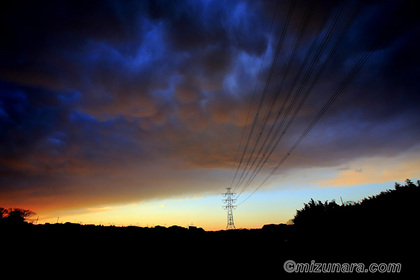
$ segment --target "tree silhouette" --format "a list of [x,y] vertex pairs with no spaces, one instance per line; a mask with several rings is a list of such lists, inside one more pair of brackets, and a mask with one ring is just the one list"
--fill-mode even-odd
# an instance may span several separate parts
[[36,214],[33,211],[24,209],[16,208],[11,208],[7,209],[3,208],[0,207],[0,221],[2,224],[9,225],[17,225],[24,224],[26,219],[31,216]]

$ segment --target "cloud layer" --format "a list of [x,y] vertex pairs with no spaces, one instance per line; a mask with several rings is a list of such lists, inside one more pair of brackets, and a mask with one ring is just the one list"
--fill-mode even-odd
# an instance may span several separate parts
[[[236,155],[243,128],[249,132],[253,116],[248,117],[248,109],[255,113],[290,7],[290,2],[241,1],[61,1],[13,1],[0,12],[0,29],[3,36],[0,53],[0,204],[29,204],[52,207],[96,204],[146,199],[200,192],[218,192],[229,179],[237,163]],[[420,24],[409,0],[398,7],[394,2],[352,1],[342,17],[341,28],[360,4],[360,13],[282,142],[266,166],[273,166],[314,116],[364,51],[369,48],[376,34],[387,28],[378,48],[353,82],[289,160],[285,168],[336,166],[345,162],[371,156],[397,156],[419,143],[419,57],[417,46]],[[284,80],[284,89],[291,84],[312,43],[326,35],[328,25],[345,2],[327,1],[297,1],[290,22],[274,74],[278,79],[300,30],[305,31],[288,74]],[[392,25],[381,24],[382,20],[392,19]],[[258,78],[256,96],[252,104],[254,89]],[[284,92],[275,107],[279,109]],[[271,22],[276,10],[276,17],[271,29]],[[270,104],[270,94],[263,105]]]

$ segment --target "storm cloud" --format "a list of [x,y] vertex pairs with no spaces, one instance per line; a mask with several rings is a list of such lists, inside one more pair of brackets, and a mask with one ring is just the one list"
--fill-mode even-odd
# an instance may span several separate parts
[[[291,3],[285,1],[132,1],[11,1],[0,10],[0,31],[2,35],[0,50],[0,201],[6,204],[27,203],[37,205],[85,205],[173,196],[188,193],[219,192],[223,180],[215,173],[232,171],[237,164],[237,152],[243,130],[249,131],[255,110],[268,75]],[[280,77],[300,30],[304,30],[295,58],[283,83],[285,89],[292,84],[311,45],[318,46],[339,9],[349,2],[339,26],[343,28],[347,20],[360,7],[357,17],[302,108],[284,140],[267,163],[267,167],[275,165],[352,68],[355,62],[372,44],[379,33],[382,37],[375,51],[353,81],[288,161],[287,169],[312,167],[333,166],[362,157],[377,156],[395,156],[417,145],[420,139],[419,89],[420,63],[418,49],[419,20],[414,1],[343,1],[296,1],[274,74],[275,78]],[[269,94],[263,105],[269,104],[274,96]],[[279,97],[278,109],[286,93]]]

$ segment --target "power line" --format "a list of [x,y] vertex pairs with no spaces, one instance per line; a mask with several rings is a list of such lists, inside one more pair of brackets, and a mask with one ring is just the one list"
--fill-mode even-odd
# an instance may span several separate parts
[[[259,132],[256,136],[255,142],[249,157],[247,165],[248,169],[243,171],[243,175],[238,182],[237,186],[240,186],[244,181],[255,164],[256,161],[259,157],[263,148],[265,145],[267,140],[270,136],[271,130],[269,132],[257,153],[250,166],[249,164],[254,153],[264,133],[264,131],[267,125],[275,104],[279,96],[284,82],[290,71],[290,69],[295,58],[304,34],[307,27],[313,11],[312,6],[308,6],[304,16],[299,27],[298,35],[294,39],[292,50],[288,57],[284,66],[281,70],[280,76],[278,80],[277,85],[274,91],[274,97],[269,106],[266,112],[263,122],[261,123]],[[240,192],[242,193],[244,189]]]
[[[291,88],[288,92],[287,96],[279,112],[276,116],[276,118],[272,125],[266,138],[260,149],[258,154],[250,168],[254,166],[256,160],[266,144],[275,126],[277,126],[276,130],[264,152],[263,155],[246,183],[242,189],[238,196],[247,188],[263,167],[286,132],[293,119],[289,120],[287,127],[280,134],[281,130],[299,97],[312,74],[314,69],[321,57],[333,35],[342,16],[350,1],[348,0],[343,5],[339,11],[337,12],[328,29],[309,66],[305,73],[304,77],[301,81],[299,88],[296,91],[292,100],[286,110],[286,112],[283,116],[281,121],[278,125],[279,116],[280,117],[297,81],[296,77]],[[293,115],[294,117],[299,110],[304,99],[299,105],[299,107]],[[316,76],[319,77],[319,75],[322,71],[324,67],[321,67]],[[317,83],[317,79],[313,79],[312,87]],[[331,58],[332,53],[337,48],[334,48],[329,55]],[[309,89],[305,95],[306,97],[310,91]],[[301,71],[296,76],[298,77],[301,75]],[[281,89],[278,87],[277,95]],[[301,25],[304,25],[305,17]],[[325,65],[330,60],[328,60],[323,64]],[[300,70],[303,71],[303,64]],[[298,37],[304,35],[300,33]],[[295,42],[300,40],[296,38]],[[312,46],[309,51],[313,50]],[[249,171],[246,173],[248,175]],[[306,58],[308,58],[307,54]]]
[[[256,81],[252,96],[251,102],[248,111],[245,123],[245,125],[242,131],[240,142],[238,146],[238,147],[235,158],[235,162],[236,162],[241,146],[246,129],[246,123],[248,122],[250,114],[252,109],[252,105],[254,101],[256,95],[258,84],[258,83],[262,68],[268,48],[272,31],[278,8],[279,2],[279,0],[278,0],[276,4],[275,12],[274,12],[270,27],[269,35],[267,41],[264,54],[263,55]],[[237,176],[238,172],[240,168],[249,143],[250,137],[254,128],[251,128],[251,131],[248,138],[243,152],[234,175],[230,184],[231,188]],[[255,120],[254,118],[253,127],[255,124]]]
[[[271,176],[275,173],[288,158],[291,154],[309,133],[325,114],[339,96],[345,89],[351,81],[352,81],[369,58],[375,51],[382,42],[387,34],[388,35],[387,31],[390,27],[399,10],[400,9],[394,9],[394,14],[393,18],[389,19],[386,25],[384,26],[379,34],[368,49],[366,50],[343,80],[311,122],[302,133],[298,139],[294,143],[288,151],[281,159],[270,173],[266,177],[255,190],[251,193],[242,201],[238,205],[238,206],[242,204],[247,200],[266,183]],[[359,4],[351,20],[353,22],[361,7]],[[344,29],[348,29],[349,25],[348,23]],[[339,41],[342,41],[342,36],[340,36]],[[400,8],[403,6],[401,4]]]
[[[276,52],[273,59],[264,89],[261,96],[257,109],[257,113],[255,115],[244,149],[240,160],[238,166],[237,171],[232,181],[231,185],[232,187],[233,183],[237,176],[237,172],[238,172],[241,166],[249,145],[250,141],[255,129],[267,92],[269,83],[270,84],[281,48],[283,44],[284,40],[289,24],[291,16],[292,16],[295,5],[295,1],[292,1],[291,5],[290,5],[287,17],[283,28],[282,33],[277,44]],[[246,170],[253,152],[251,152],[250,156],[243,171],[242,172],[237,184],[236,183],[235,189],[237,188]]]
[[260,184],[256,189],[241,202],[237,205],[239,206],[247,200],[266,183],[269,178],[274,174],[287,159],[290,155],[308,134],[313,128],[320,120],[338,97],[358,73],[367,60],[372,54],[375,50],[379,42],[377,41],[365,52],[345,78],[331,96],[311,122],[292,146],[288,151],[282,158],[271,172]]

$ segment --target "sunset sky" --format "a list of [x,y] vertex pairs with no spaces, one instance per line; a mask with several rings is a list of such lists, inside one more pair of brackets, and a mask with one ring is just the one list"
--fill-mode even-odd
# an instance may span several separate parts
[[[239,196],[234,216],[236,228],[260,227],[269,223],[285,223],[310,199],[355,201],[393,187],[395,181],[420,180],[420,61],[419,50],[420,18],[417,1],[334,1],[330,0],[266,1],[215,0],[165,1],[16,1],[1,6],[0,14],[0,206],[30,209],[37,213],[38,222],[78,222],[83,223],[149,226],[194,225],[208,229],[226,228],[226,211],[222,209],[222,194],[230,185]],[[275,143],[279,141],[270,154],[269,143]],[[327,109],[315,123],[322,109]]]

